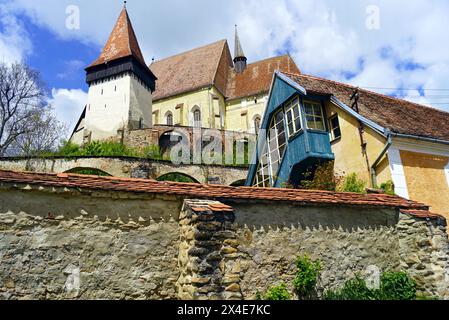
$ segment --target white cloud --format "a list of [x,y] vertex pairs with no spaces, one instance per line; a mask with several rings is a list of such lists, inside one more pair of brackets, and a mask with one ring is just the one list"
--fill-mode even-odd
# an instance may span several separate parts
[[32,49],[32,45],[28,35],[21,24],[15,16],[11,15],[2,15],[0,10],[0,61],[8,64],[13,62],[22,60]]
[[[128,4],[128,9],[147,62],[154,56],[158,59],[224,38],[230,39],[231,50],[233,46],[233,26],[237,22],[244,49],[250,61],[275,55],[280,51],[289,51],[303,72],[345,81],[349,73],[356,76],[349,81],[356,84],[375,87],[436,88],[449,88],[449,42],[447,38],[447,16],[449,12],[449,2],[445,0],[398,1],[384,0],[348,0],[344,2],[327,0],[249,0],[245,1],[235,0],[223,1],[198,0],[194,1],[172,0],[152,2],[135,0]],[[63,39],[76,39],[90,44],[99,50],[105,42],[121,8],[121,2],[105,0],[43,0],[39,1],[15,0],[4,9],[11,13],[26,13],[35,23],[48,28]],[[80,6],[80,30],[70,30],[66,28],[66,7],[73,4]],[[378,5],[380,12],[380,30],[370,30],[366,28],[367,13],[366,8],[371,5]],[[427,91],[426,101],[435,103],[434,107],[445,108],[441,103],[449,100],[436,100],[432,91]],[[398,68],[398,64],[405,62],[419,64],[420,68]],[[389,47],[392,55],[380,56],[381,49]]]
[[67,132],[67,136],[69,136],[74,128],[84,108],[87,101],[87,93],[82,90],[78,89],[74,89],[70,90],[66,89],[57,89],[53,88],[52,91],[52,96],[49,102],[54,108],[56,116],[58,119],[67,125],[69,132]]

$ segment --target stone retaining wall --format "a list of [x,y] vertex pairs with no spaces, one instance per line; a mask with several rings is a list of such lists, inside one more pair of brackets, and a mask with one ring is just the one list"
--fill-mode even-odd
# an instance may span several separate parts
[[102,192],[61,188],[46,188],[15,185],[0,185],[0,299],[254,299],[258,291],[263,292],[270,286],[284,280],[290,287],[295,271],[294,263],[297,256],[307,254],[322,261],[323,269],[319,284],[319,296],[325,289],[337,287],[358,272],[365,276],[367,270],[404,270],[416,279],[422,292],[428,295],[449,298],[448,259],[448,241],[444,219],[424,219],[401,213],[395,209],[328,206],[301,206],[280,202],[188,200],[176,196],[143,194],[127,192]]

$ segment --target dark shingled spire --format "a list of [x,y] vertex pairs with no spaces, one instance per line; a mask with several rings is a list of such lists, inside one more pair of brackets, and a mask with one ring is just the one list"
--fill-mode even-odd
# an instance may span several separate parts
[[237,29],[237,25],[235,25],[235,51],[234,60],[235,70],[237,73],[241,73],[246,69],[247,65],[247,59],[243,51],[241,43],[239,37]]

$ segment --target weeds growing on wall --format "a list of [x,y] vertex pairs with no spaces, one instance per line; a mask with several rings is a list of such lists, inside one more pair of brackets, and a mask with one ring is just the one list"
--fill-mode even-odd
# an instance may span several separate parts
[[[44,157],[58,156],[63,157],[79,157],[83,156],[100,157],[127,157],[157,160],[161,160],[170,161],[170,152],[163,154],[162,153],[158,145],[151,145],[140,149],[128,147],[120,143],[111,141],[95,141],[85,145],[82,147],[69,141],[65,141],[60,147],[57,152],[52,153],[48,153],[41,155]],[[237,150],[234,144],[234,164],[227,164],[227,166],[232,166],[237,165],[237,161],[238,159],[236,153]],[[249,161],[248,155],[244,159],[244,166],[248,166]],[[248,144],[245,144],[245,154],[247,154]]]
[[356,173],[354,173],[347,175],[343,180],[343,182],[341,186],[338,191],[345,192],[362,193],[366,193],[366,188],[367,184],[364,180],[360,179]]
[[385,272],[381,277],[381,281],[380,288],[376,289],[372,289],[368,288],[365,281],[358,275],[352,279],[346,281],[342,288],[334,291],[330,290],[326,291],[323,298],[326,300],[413,300],[417,299],[416,282],[404,272]]
[[395,187],[393,181],[390,180],[386,182],[381,184],[380,189],[381,189],[387,194],[391,195],[395,195]]
[[293,285],[300,299],[308,299],[312,297],[316,292],[316,287],[318,279],[321,269],[321,265],[320,261],[313,261],[307,256],[309,255],[305,255],[297,258],[296,263],[296,275],[293,281]]
[[158,160],[162,159],[158,146],[149,146],[142,149],[138,149],[130,148],[118,142],[106,141],[101,142],[97,141],[92,142],[82,147],[69,141],[63,143],[57,152],[52,154],[46,154],[46,156],[62,156],[66,157],[87,156],[95,156],[100,157],[104,156],[117,157],[128,157],[145,158]]
[[[288,292],[286,284],[282,281],[279,285],[273,286],[268,289],[263,298],[263,300],[290,300],[291,298],[290,293]],[[259,296],[260,298],[260,293]]]

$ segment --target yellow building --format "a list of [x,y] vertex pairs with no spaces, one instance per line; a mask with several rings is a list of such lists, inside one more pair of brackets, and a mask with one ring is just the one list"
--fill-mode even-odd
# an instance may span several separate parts
[[308,75],[276,72],[261,127],[264,131],[259,134],[258,161],[251,165],[247,185],[281,187],[285,183],[293,183],[301,179],[300,171],[324,161],[335,160],[334,170],[341,175],[356,173],[370,186],[375,187],[391,180],[394,184],[395,193],[404,198],[414,200],[431,206],[431,210],[449,217],[449,113],[354,87],[349,85]]
[[263,115],[269,89],[274,71],[278,70],[297,73],[299,70],[292,58],[288,54],[248,64],[245,56],[236,29],[234,59],[232,58],[227,41],[223,40],[170,57],[153,63],[149,66],[158,79],[155,91],[153,95],[153,124],[191,126],[219,129],[242,132],[254,133]]

